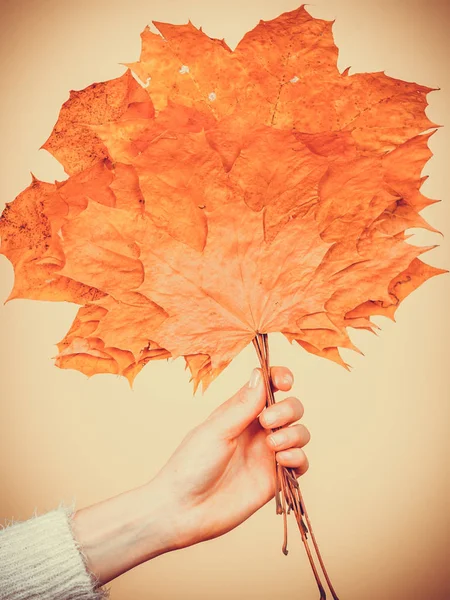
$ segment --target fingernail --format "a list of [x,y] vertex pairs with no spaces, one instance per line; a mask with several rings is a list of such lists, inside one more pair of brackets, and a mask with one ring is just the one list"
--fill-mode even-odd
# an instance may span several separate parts
[[272,447],[276,447],[280,445],[286,441],[286,436],[282,433],[276,433],[278,434],[268,436],[269,442]]
[[274,424],[277,420],[278,418],[278,414],[271,412],[268,413],[264,415],[264,420],[266,424],[266,425],[270,426]]
[[258,385],[261,379],[261,373],[259,369],[254,369],[251,375],[248,385],[249,388],[256,388]]
[[285,374],[283,377],[283,383],[291,386],[293,383],[293,378],[291,374]]

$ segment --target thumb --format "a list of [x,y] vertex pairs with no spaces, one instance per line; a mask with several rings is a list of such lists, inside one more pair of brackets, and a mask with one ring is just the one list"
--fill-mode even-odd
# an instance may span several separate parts
[[233,439],[240,435],[259,415],[265,406],[266,398],[266,392],[261,369],[254,369],[247,384],[242,387],[235,395],[221,405],[211,414],[210,418],[215,424],[220,433],[220,435],[228,439]]

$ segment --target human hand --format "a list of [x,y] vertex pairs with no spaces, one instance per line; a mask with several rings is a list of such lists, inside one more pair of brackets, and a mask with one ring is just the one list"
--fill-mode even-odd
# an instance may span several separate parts
[[[297,478],[308,470],[308,461],[302,448],[310,439],[309,430],[302,424],[291,425],[303,416],[303,406],[297,398],[289,397],[267,408],[265,387],[260,369],[255,369],[249,382],[240,389],[237,394],[221,405],[202,423],[189,432],[165,466],[149,484],[151,489],[165,496],[170,516],[170,529],[172,536],[172,549],[184,547],[222,535],[243,522],[275,495],[275,475],[274,452],[279,465],[294,468]],[[290,390],[293,383],[292,373],[284,367],[272,367],[271,376],[275,388],[282,391]],[[271,429],[281,427],[273,434]]]
[[[230,399],[221,405],[201,424],[189,432],[175,452],[157,476],[143,485],[75,512],[71,524],[73,535],[83,551],[87,568],[100,586],[142,563],[162,554],[219,536],[234,528],[275,496],[274,451],[278,464],[293,468],[298,477],[308,469],[308,461],[301,448],[311,439],[308,430],[301,424],[291,425],[303,415],[303,406],[297,398],[287,398],[265,409],[266,393],[260,369],[253,371],[249,384],[244,386]],[[271,376],[275,389],[286,391],[291,389],[293,381],[292,373],[284,367],[272,367]],[[273,436],[279,442],[273,448],[268,441]],[[270,428],[280,428],[273,435]]]

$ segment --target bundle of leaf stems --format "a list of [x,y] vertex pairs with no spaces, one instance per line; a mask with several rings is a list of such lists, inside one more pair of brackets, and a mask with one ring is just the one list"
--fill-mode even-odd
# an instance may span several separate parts
[[[274,454],[276,474],[276,490],[275,494],[276,508],[276,514],[283,514],[283,522],[284,536],[282,550],[284,554],[288,555],[287,544],[287,514],[293,511],[311,567],[320,593],[320,600],[326,600],[326,593],[318,572],[310,547],[307,535],[309,533],[319,562],[333,599],[339,600],[333,587],[324,565],[312,528],[295,473],[294,469],[277,464]],[[257,333],[253,341],[261,367],[267,392],[267,407],[275,403],[274,388],[271,379],[269,357],[268,334]]]

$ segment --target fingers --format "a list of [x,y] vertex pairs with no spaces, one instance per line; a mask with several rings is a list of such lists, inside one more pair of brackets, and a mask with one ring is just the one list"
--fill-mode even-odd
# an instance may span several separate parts
[[309,463],[306,455],[304,451],[300,448],[290,448],[292,449],[281,451],[276,453],[276,459],[279,464],[283,466],[293,468],[295,473],[296,477],[303,475],[309,468]]
[[301,448],[309,442],[311,437],[308,429],[302,424],[290,425],[303,416],[304,408],[300,400],[294,397],[289,397],[265,409],[261,414],[259,418],[261,425],[266,429],[277,429],[267,436],[266,441],[270,448],[275,451],[276,460],[281,466],[292,468],[296,477],[303,475],[309,467],[309,463],[305,453]]
[[214,427],[221,438],[232,440],[241,434],[257,417],[261,412],[265,404],[266,394],[261,369],[254,369],[249,380],[235,395],[215,409],[206,421],[210,427]]
[[[217,426],[217,430],[221,437],[228,439],[234,439],[244,431],[258,416],[263,410],[266,399],[266,393],[261,369],[254,369],[249,381],[231,398],[218,407],[210,416],[207,420],[209,426]],[[275,390],[287,391],[292,388],[293,380],[293,376],[290,370],[285,367],[271,367],[271,377]],[[284,406],[285,401],[283,401],[278,404]]]
[[285,391],[289,391],[293,384],[293,374],[288,368],[284,367],[271,367],[271,379],[274,386],[276,390]]
[[267,436],[266,440],[271,449],[276,451],[276,460],[280,465],[293,468],[297,477],[305,473],[309,466],[309,463],[305,453],[301,448],[309,442],[311,437],[308,429],[303,424],[297,424],[289,427],[283,428]]
[[310,432],[303,424],[297,424],[283,428],[267,436],[267,443],[272,449],[278,452],[296,447],[300,448],[306,445],[310,440]]
[[296,421],[302,417],[304,412],[304,408],[300,400],[294,397],[288,397],[265,409],[261,414],[259,418],[261,425],[266,429],[274,429],[278,427],[282,427],[290,424]]

